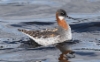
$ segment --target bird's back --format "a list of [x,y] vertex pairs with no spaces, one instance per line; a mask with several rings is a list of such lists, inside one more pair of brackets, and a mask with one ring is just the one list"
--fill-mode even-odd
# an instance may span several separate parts
[[28,36],[36,42],[41,45],[44,45],[45,46],[53,44],[60,43],[60,36],[58,32],[57,33],[58,30],[57,29],[49,30],[45,30],[37,31],[39,30],[35,31],[32,31],[21,29],[18,30],[24,33],[24,34]]

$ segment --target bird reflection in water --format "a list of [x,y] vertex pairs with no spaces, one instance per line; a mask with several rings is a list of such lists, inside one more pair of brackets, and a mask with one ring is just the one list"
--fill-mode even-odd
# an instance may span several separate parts
[[74,58],[76,56],[72,54],[74,54],[74,51],[70,50],[68,45],[65,43],[60,43],[55,46],[61,51],[61,53],[59,59],[58,57],[59,62],[71,62],[67,59],[71,58]]

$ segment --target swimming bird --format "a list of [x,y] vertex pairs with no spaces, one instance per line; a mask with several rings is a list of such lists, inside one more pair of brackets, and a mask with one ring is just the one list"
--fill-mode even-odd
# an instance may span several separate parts
[[68,42],[67,41],[72,39],[71,27],[69,25],[66,21],[65,19],[67,16],[67,14],[65,10],[61,9],[59,9],[58,11],[57,9],[56,16],[56,21],[58,25],[57,24],[57,28],[50,30],[49,29],[43,30],[32,30],[18,29],[20,31],[31,38],[32,39],[37,43],[40,45],[46,46],[60,43],[64,42]]

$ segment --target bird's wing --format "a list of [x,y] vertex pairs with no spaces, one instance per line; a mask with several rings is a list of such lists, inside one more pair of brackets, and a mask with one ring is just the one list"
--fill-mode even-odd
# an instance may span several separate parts
[[40,30],[33,31],[21,29],[19,29],[17,30],[22,32],[28,36],[36,42],[41,45],[45,45],[44,46],[53,44],[58,43],[60,42],[57,41],[60,35],[57,33],[58,29],[48,30],[42,30],[38,31]]
[[42,37],[43,38],[54,37],[60,34],[57,33],[57,29],[49,30],[42,30],[38,31],[40,30],[33,31],[22,29],[18,29],[18,31],[20,31],[33,37],[37,38],[41,38]]

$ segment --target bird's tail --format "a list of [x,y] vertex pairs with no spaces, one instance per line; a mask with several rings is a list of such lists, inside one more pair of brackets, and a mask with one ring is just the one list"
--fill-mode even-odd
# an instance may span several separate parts
[[28,31],[23,29],[18,29],[18,31],[25,33],[29,32]]
[[33,31],[29,31],[24,29],[18,29],[18,31],[22,32],[29,35],[33,35],[34,34]]

